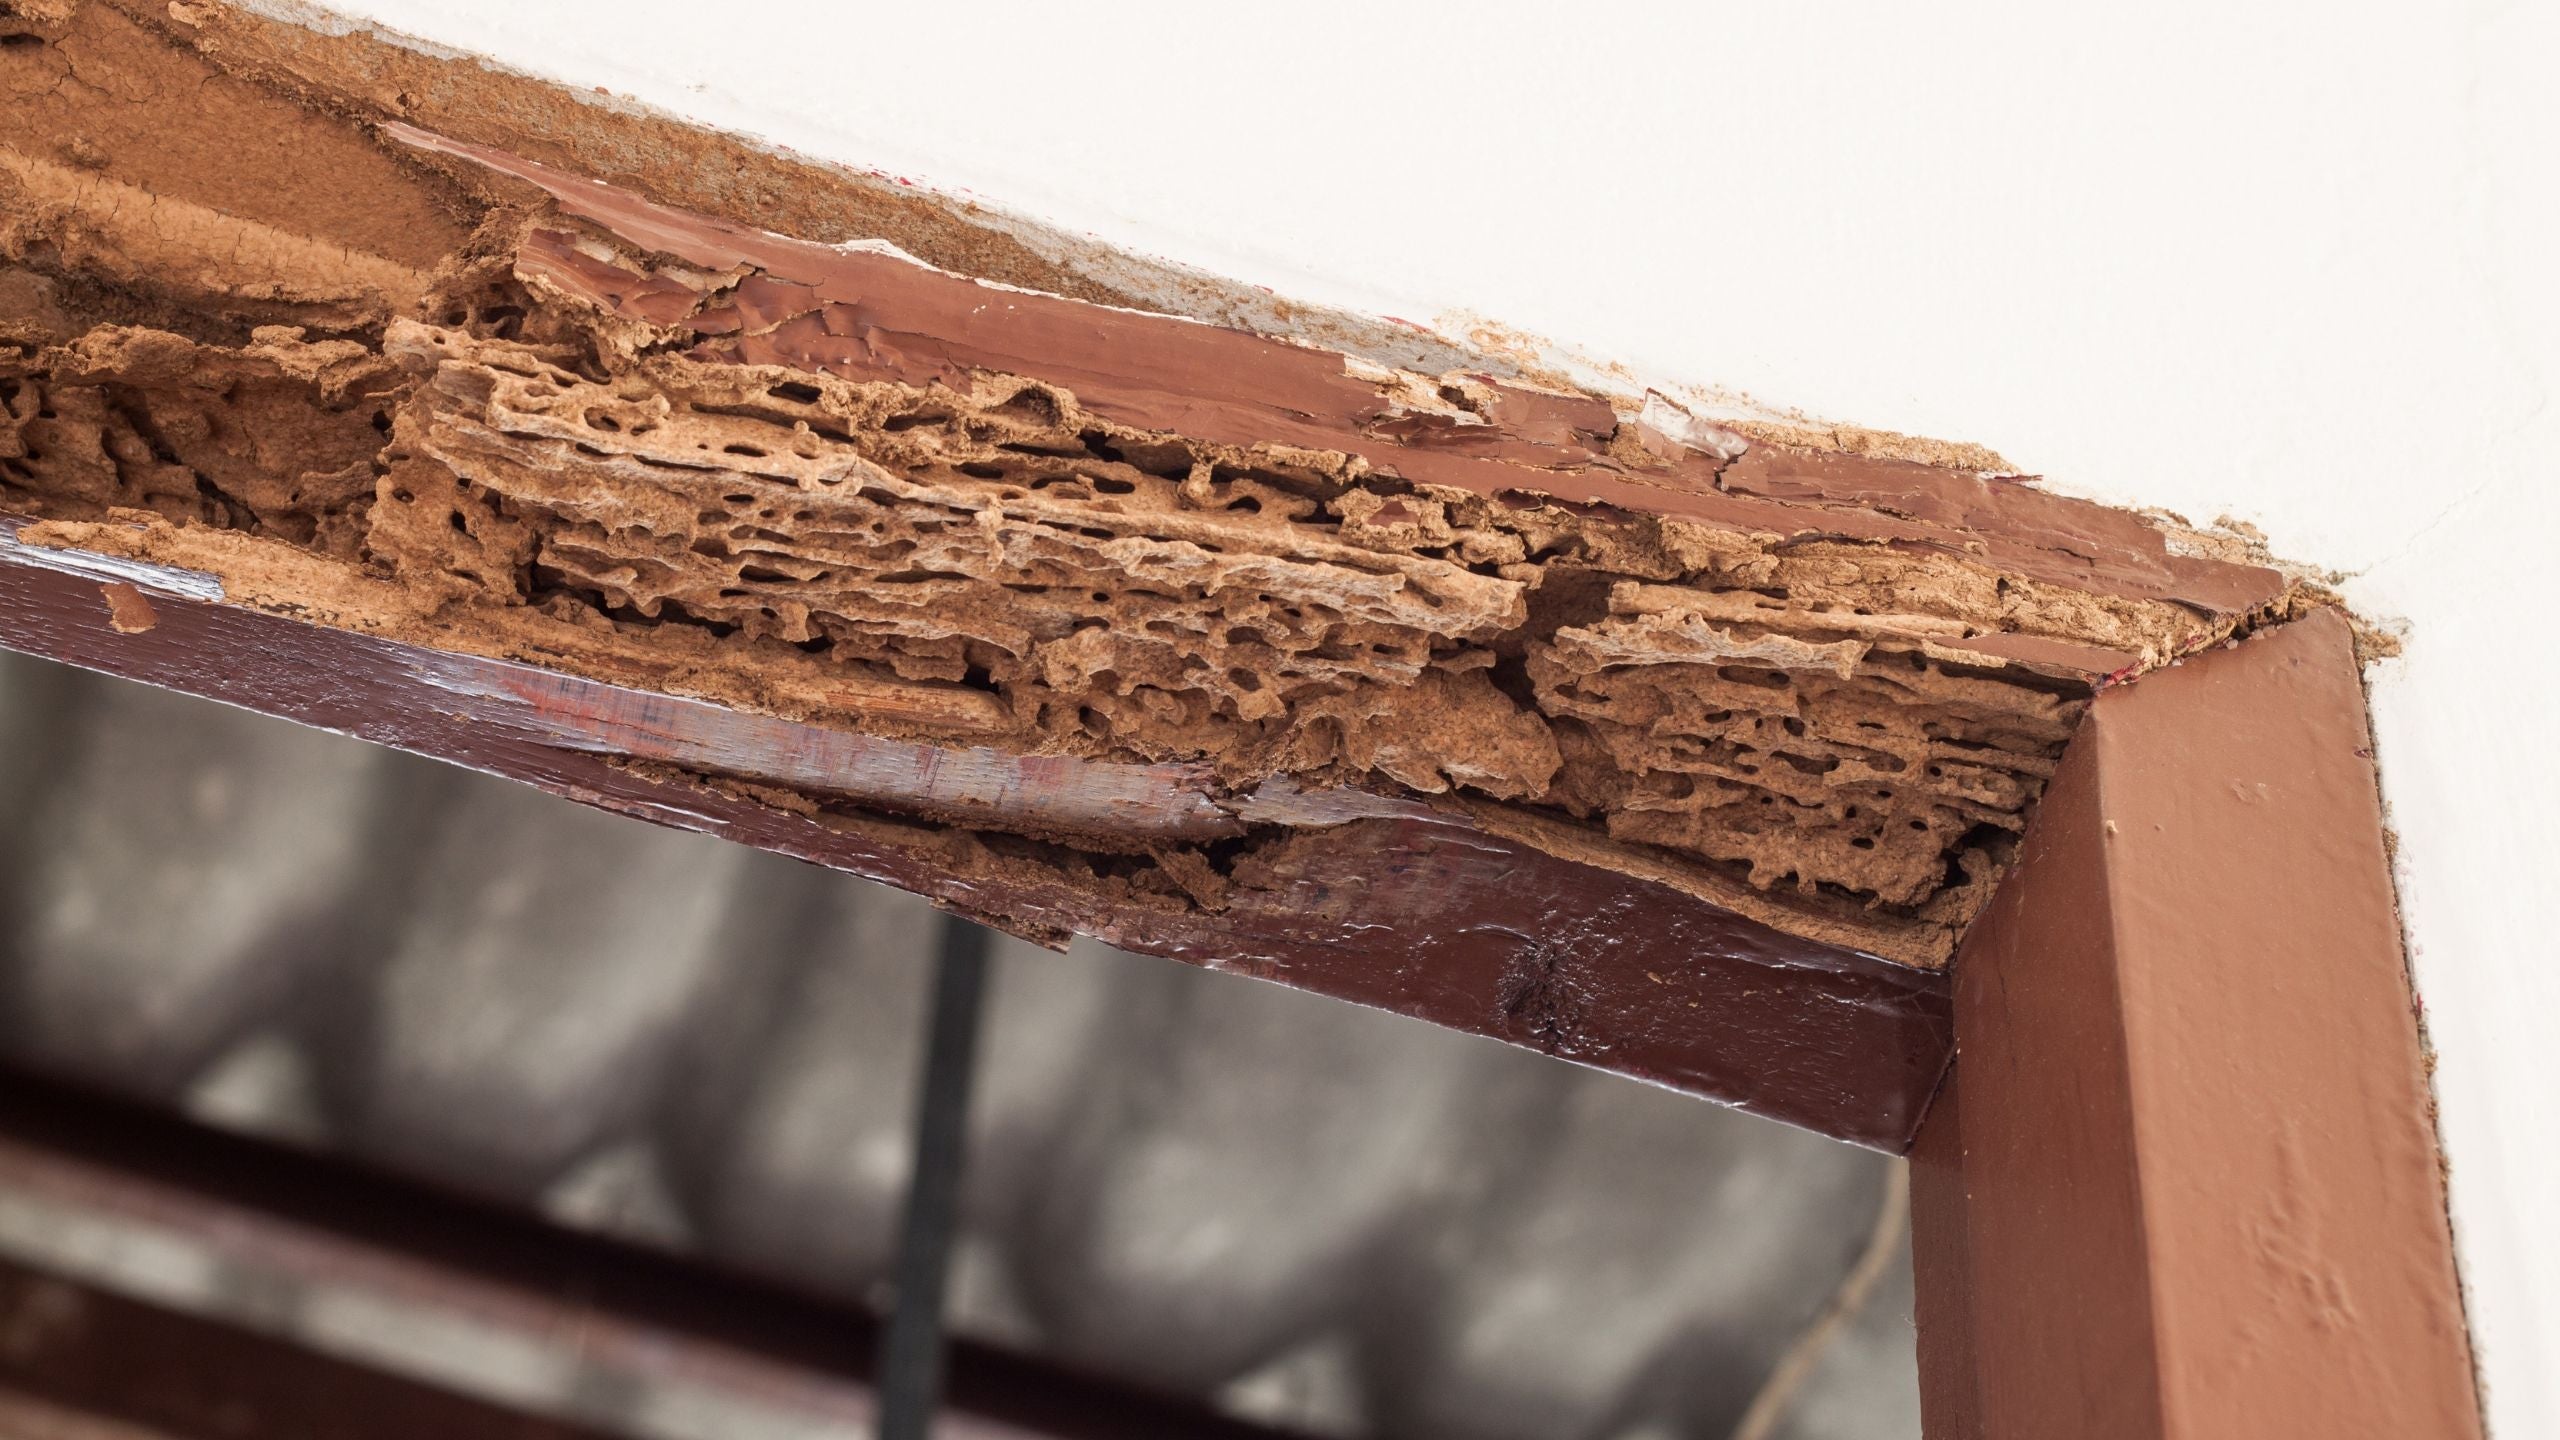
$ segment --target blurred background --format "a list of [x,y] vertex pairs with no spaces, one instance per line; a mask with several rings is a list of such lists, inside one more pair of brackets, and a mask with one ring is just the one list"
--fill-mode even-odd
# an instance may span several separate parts
[[[846,875],[589,810],[517,785],[167,693],[0,654],[0,1055],[28,1107],[59,1081],[581,1234],[637,1267],[670,1263],[857,1314],[888,1302],[942,917],[919,900]],[[1903,1437],[1919,1433],[1900,1162],[1504,1045],[1260,983],[1081,943],[1066,955],[999,938],[976,1063],[947,1325],[967,1344],[1203,1406],[1279,1434],[1492,1440]],[[65,1293],[125,1296],[613,1435],[854,1436],[867,1426],[853,1389],[793,1385],[586,1324],[506,1323],[376,1265],[252,1243],[262,1232],[145,1196],[108,1201],[0,1143],[0,1362],[43,1339]]]

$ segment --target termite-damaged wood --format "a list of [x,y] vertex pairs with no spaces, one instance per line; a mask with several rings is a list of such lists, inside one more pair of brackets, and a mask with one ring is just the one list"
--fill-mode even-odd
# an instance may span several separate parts
[[[1298,793],[1284,782],[1229,796],[1205,769],[922,747],[771,719],[501,661],[432,650],[223,602],[213,577],[14,542],[0,523],[0,645],[175,688],[495,773],[653,822],[693,829],[886,881],[1040,939],[1095,933],[1113,943],[1379,1006],[1669,1085],[1881,1149],[1904,1145],[1946,1060],[1950,1038],[1944,977],[1826,946],[1747,920],[1660,883],[1566,859],[1418,803]],[[1022,837],[1080,826],[1099,809],[1150,848],[1113,855]],[[120,591],[147,593],[156,622],[141,630],[116,624]],[[812,798],[843,784],[881,788],[846,798]],[[923,804],[941,823],[889,814]]]
[[[981,283],[878,245],[820,245],[688,211],[522,157],[542,139],[478,116],[471,142],[396,123],[365,94],[287,94],[274,56],[204,5],[175,26],[145,6],[18,4],[0,66],[0,507],[29,519],[17,541],[208,574],[229,602],[424,649],[697,702],[692,748],[589,744],[742,782],[782,805],[969,829],[970,843],[1111,872],[1226,924],[1251,856],[1360,832],[1465,833],[1484,866],[1554,863],[1818,947],[1932,969],[1985,900],[2096,687],[2220,641],[2302,602],[2281,576],[2139,517],[1966,471],[1765,444],[1654,404],[1639,412],[1466,369],[1427,373],[1235,330]],[[991,814],[926,756],[1083,765],[1075,795]],[[1598,944],[1561,895],[1537,943]],[[1513,980],[1506,1015],[1573,987]],[[796,761],[777,770],[748,760],[780,727]],[[1089,790],[1103,775],[1155,797],[1125,805]],[[1086,896],[1077,928],[1115,923]]]

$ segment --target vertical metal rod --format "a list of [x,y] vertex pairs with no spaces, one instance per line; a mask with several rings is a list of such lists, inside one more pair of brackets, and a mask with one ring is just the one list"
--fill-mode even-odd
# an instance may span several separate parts
[[989,931],[974,923],[946,915],[943,925],[929,1037],[920,1078],[912,1168],[894,1276],[893,1307],[882,1343],[878,1381],[880,1440],[927,1440],[939,1401],[943,1346],[942,1321],[950,1252],[956,1235],[968,1113],[989,951]]

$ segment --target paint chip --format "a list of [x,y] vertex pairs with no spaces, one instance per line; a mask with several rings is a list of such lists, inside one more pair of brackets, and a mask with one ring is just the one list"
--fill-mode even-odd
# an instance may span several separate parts
[[136,586],[123,582],[106,582],[99,587],[108,609],[110,624],[118,633],[130,635],[145,633],[155,628],[158,622],[156,610]]

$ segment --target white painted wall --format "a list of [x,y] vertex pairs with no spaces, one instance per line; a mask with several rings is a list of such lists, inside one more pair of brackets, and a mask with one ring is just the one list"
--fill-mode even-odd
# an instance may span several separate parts
[[2258,523],[2284,555],[2340,569],[2359,608],[2409,625],[2409,652],[2377,677],[2380,740],[2454,1171],[2454,1204],[2495,1430],[2505,1440],[2560,1435],[2560,1044],[2560,889],[2550,547],[2560,543],[2560,7],[2533,3],[2026,5],[1805,5],[1736,0],[1676,4],[850,5],[808,0],[336,0],[388,26],[837,159],[974,192],[1035,216],[1301,296],[1465,329],[1474,314],[1571,341],[1652,381],[1730,386],[1831,419],[1986,443],[2067,490]]

